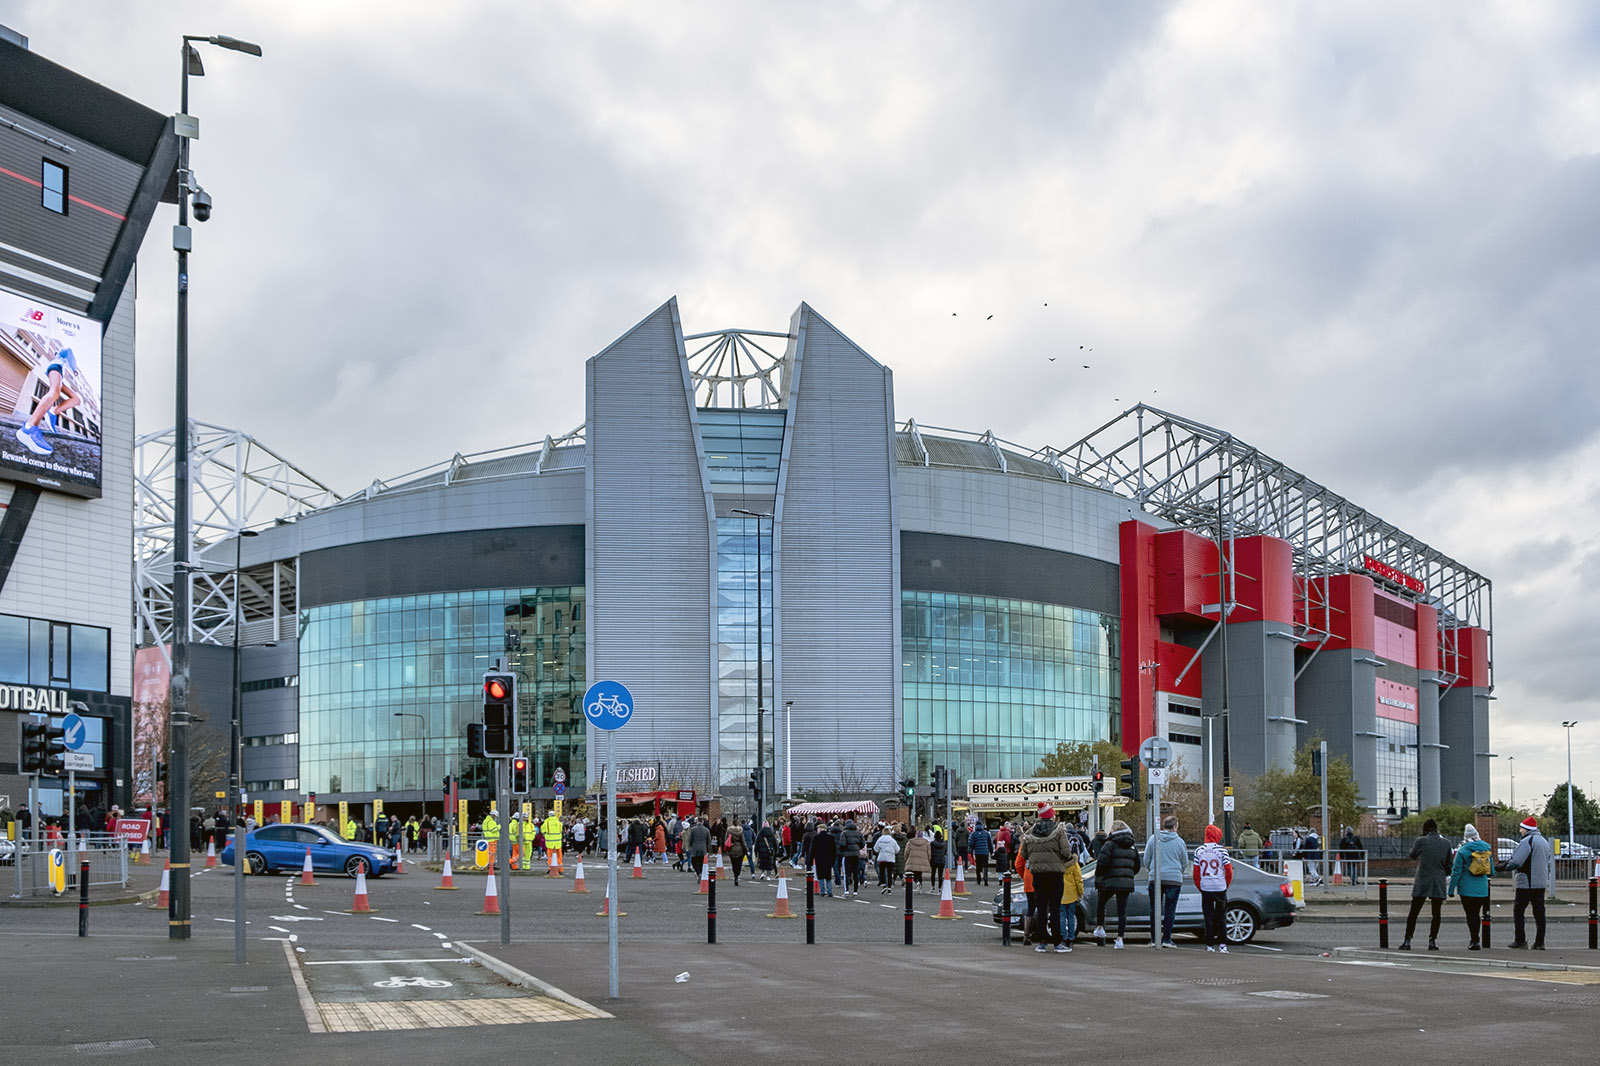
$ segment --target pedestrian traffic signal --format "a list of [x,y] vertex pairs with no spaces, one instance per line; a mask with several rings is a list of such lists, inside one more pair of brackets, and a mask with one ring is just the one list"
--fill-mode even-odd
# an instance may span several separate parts
[[901,782],[901,786],[908,801],[914,799],[916,786],[915,779],[908,777]]
[[1136,756],[1120,762],[1124,772],[1119,775],[1119,794],[1137,803],[1142,799],[1140,775],[1140,759]]
[[530,760],[524,756],[517,756],[511,760],[511,790],[515,795],[526,795],[531,790],[531,773]]
[[495,671],[483,674],[484,726],[484,756],[489,757],[510,757],[514,755],[517,737],[516,704],[516,680],[513,674]]
[[1092,791],[1097,794],[1103,792],[1104,786],[1104,776],[1103,771],[1096,769],[1092,771]]
[[466,728],[467,753],[470,758],[486,758],[485,741],[485,725],[481,723],[469,723]]
[[35,774],[58,775],[63,772],[65,747],[63,728],[49,725],[47,720],[30,718],[19,718],[19,766],[21,774]]

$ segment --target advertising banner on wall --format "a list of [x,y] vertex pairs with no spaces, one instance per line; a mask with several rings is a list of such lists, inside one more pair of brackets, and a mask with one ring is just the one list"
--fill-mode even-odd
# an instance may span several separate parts
[[91,319],[0,289],[0,477],[82,497],[97,498],[101,495],[102,426],[102,334],[100,325]]
[[167,724],[169,716],[170,671],[161,647],[146,647],[135,650],[133,701],[133,767],[134,777],[133,800],[136,807],[150,806],[165,799],[156,795],[156,766],[167,746]]

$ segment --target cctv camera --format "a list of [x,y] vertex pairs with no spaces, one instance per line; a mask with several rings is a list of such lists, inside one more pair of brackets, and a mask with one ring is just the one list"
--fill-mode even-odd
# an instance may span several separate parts
[[212,198],[202,189],[197,189],[194,193],[192,199],[192,206],[195,219],[199,222],[205,222],[211,217],[212,209]]

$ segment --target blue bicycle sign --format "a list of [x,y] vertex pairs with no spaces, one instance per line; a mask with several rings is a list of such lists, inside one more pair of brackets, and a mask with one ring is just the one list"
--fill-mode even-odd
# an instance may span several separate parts
[[597,729],[608,731],[615,730],[625,725],[631,718],[634,712],[634,700],[628,689],[620,682],[605,680],[594,683],[588,688],[584,697],[584,709],[586,717]]

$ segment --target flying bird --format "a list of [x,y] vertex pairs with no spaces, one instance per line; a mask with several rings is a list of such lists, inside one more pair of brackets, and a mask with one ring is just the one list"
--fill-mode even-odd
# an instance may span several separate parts
[[1056,361],[1057,357],[1048,357],[1048,361]]
[[987,316],[986,321],[988,320],[992,320],[993,316],[995,315],[991,314]]
[[1091,368],[1089,364],[1084,364],[1083,363],[1082,368],[1087,369]]

